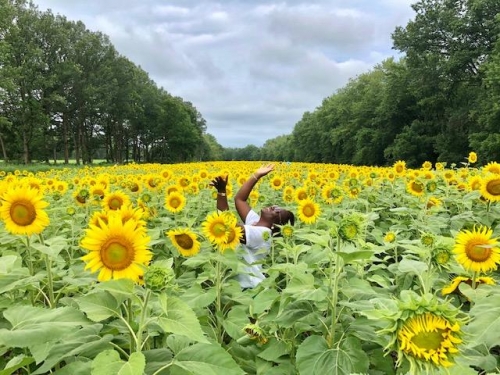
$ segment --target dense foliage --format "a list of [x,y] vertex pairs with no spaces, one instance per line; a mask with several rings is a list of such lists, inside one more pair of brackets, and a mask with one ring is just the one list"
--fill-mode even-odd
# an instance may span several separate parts
[[411,170],[400,160],[391,167],[375,167],[311,163],[280,163],[254,187],[248,201],[256,212],[274,203],[295,212],[296,224],[283,226],[260,262],[266,279],[253,288],[243,290],[236,278],[247,270],[237,232],[230,238],[237,221],[233,203],[228,211],[216,212],[217,189],[208,185],[216,176],[228,175],[227,196],[231,202],[240,187],[259,166],[259,162],[219,162],[164,164],[137,164],[55,169],[34,174],[22,169],[0,176],[0,374],[191,375],[309,375],[498,374],[500,370],[500,237],[500,163],[475,168],[476,154],[472,152],[459,168],[445,168],[439,163]]
[[155,84],[142,69],[117,52],[106,36],[99,32],[90,32],[82,22],[73,22],[60,15],[55,16],[50,11],[42,12],[32,4],[22,0],[0,0],[0,146],[4,160],[21,160],[27,163],[33,160],[63,159],[67,162],[70,157],[88,164],[95,158],[105,159],[109,162],[119,163],[130,160],[170,162],[212,158],[211,147],[217,147],[205,133],[206,127],[204,118],[191,103],[170,94]]

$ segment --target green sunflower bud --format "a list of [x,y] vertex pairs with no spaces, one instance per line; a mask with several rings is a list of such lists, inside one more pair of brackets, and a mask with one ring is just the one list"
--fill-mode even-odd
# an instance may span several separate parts
[[341,239],[345,241],[353,241],[357,239],[361,234],[363,230],[364,220],[361,216],[355,214],[344,218],[340,221],[338,233]]
[[174,278],[174,273],[171,267],[172,262],[170,261],[162,262],[160,261],[148,267],[147,271],[145,272],[144,279],[145,286],[149,289],[154,292],[159,292],[163,291],[168,288]]

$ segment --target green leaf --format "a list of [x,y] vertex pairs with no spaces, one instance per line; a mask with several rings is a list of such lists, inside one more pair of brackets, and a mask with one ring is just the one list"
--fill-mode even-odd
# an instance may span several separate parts
[[367,260],[371,258],[371,256],[375,253],[372,251],[367,250],[363,250],[361,251],[345,252],[341,252],[339,251],[334,253],[342,258],[346,264],[352,263],[352,262],[360,260]]
[[17,370],[34,362],[34,358],[30,357],[26,357],[25,355],[19,355],[14,357],[6,364],[6,365],[4,369],[0,371],[0,375],[10,375]]
[[88,321],[80,311],[70,307],[65,307],[53,309],[46,309],[38,307],[24,306],[16,306],[4,311],[4,316],[11,324],[13,328],[11,330],[5,329],[0,329],[0,344],[9,347],[29,347],[59,340],[61,338],[70,334],[77,327],[83,325],[87,325]]
[[[147,350],[142,352],[146,358],[146,362],[145,373],[149,375],[153,374],[161,368],[167,365],[171,362],[172,358],[172,352],[166,348],[157,349]],[[169,369],[166,369],[162,371],[157,375],[163,375],[168,374]]]
[[301,375],[319,374],[350,375],[354,373],[366,373],[369,366],[369,361],[367,356],[360,347],[360,342],[352,337],[345,340],[337,347],[329,348],[327,343],[323,337],[314,335],[307,338],[298,348],[296,358],[297,367]]
[[[468,346],[472,347],[485,345],[489,349],[497,345],[500,345],[500,336],[498,333],[500,330],[500,292],[492,293],[488,296],[476,300],[469,313],[472,321],[463,329],[467,333],[468,341]],[[486,289],[489,287],[481,285],[482,289]],[[496,285],[495,288],[490,288],[492,291],[496,289]]]
[[428,270],[428,267],[426,263],[405,258],[403,258],[399,264],[398,266],[398,270],[402,273],[412,273],[416,275],[420,275]]
[[214,288],[204,291],[199,284],[193,284],[193,286],[187,290],[185,292],[180,298],[189,305],[192,309],[200,309],[208,306],[215,300],[216,296],[216,289]]
[[222,348],[215,344],[208,344],[198,343],[183,350],[175,357],[171,373],[173,375],[189,374],[194,375],[243,375],[244,371],[240,368],[231,356]]
[[89,375],[91,372],[91,362],[89,361],[76,361],[68,364],[59,370],[56,371],[51,374],[53,375]]
[[246,325],[250,323],[248,315],[247,307],[242,305],[237,305],[232,308],[223,322],[223,326],[226,332],[229,336],[235,340],[237,340],[245,335],[243,330]]
[[162,294],[158,297],[162,311],[162,315],[157,318],[156,322],[165,333],[173,333],[185,336],[195,341],[207,343],[208,341],[202,330],[196,315],[190,307],[184,302],[178,298],[173,296],[167,296],[166,294]]
[[293,326],[300,319],[306,316],[315,312],[316,310],[315,306],[309,301],[302,300],[293,302],[286,306],[282,313],[278,315],[275,321],[280,325],[284,327],[289,328]]
[[256,314],[260,314],[270,309],[271,305],[281,296],[275,289],[266,289],[257,294],[253,300],[252,305],[252,312]]
[[61,251],[69,246],[66,238],[61,236],[57,236],[46,239],[44,244],[39,243],[35,242],[30,244],[30,246],[53,259],[57,259],[58,256]]
[[91,320],[95,322],[99,322],[113,316],[118,316],[120,313],[119,307],[121,303],[117,301],[115,297],[105,290],[104,292],[98,292],[79,297],[75,299],[80,308],[87,316]]
[[258,354],[258,358],[259,357],[267,361],[277,361],[281,356],[289,354],[291,349],[287,344],[282,341],[279,341],[273,338],[265,345],[264,350]]
[[120,358],[119,353],[113,350],[108,350],[100,353],[93,361],[91,367],[91,375],[108,375],[112,374],[123,375],[142,375],[144,372],[146,363],[144,355],[140,352],[135,352],[130,355],[128,362],[122,361]]
[[97,290],[107,291],[115,298],[119,305],[124,301],[129,298],[134,294],[134,282],[129,279],[119,279],[117,280],[110,280],[97,284],[95,288]]
[[[102,327],[102,324],[95,324],[74,331],[57,342],[50,345],[42,345],[39,347],[32,347],[31,350],[38,363],[44,360],[43,365],[38,368],[33,374],[43,374],[47,373],[57,364],[62,362],[68,358],[73,358],[79,356],[83,356],[92,358],[104,350],[111,349],[110,341],[113,339],[113,335],[106,335],[102,338],[99,334]],[[42,359],[38,358],[45,354]]]
[[0,257],[0,294],[8,292],[15,289],[20,289],[32,285],[40,280],[41,277],[36,276],[34,277],[30,277],[28,268],[23,268],[21,264],[21,259],[19,256],[11,255]]

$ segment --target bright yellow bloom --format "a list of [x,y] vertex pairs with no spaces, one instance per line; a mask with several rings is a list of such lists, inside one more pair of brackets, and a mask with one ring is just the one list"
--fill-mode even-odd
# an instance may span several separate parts
[[477,154],[474,152],[470,152],[468,156],[468,162],[471,164],[473,164],[477,162]]
[[193,256],[199,253],[201,245],[197,238],[196,234],[188,228],[181,229],[177,229],[168,231],[167,234],[175,248],[177,249],[182,256],[188,257]]
[[101,221],[99,227],[92,225],[86,230],[86,234],[81,243],[81,247],[89,251],[89,253],[81,258],[86,264],[85,270],[89,269],[92,273],[99,271],[98,280],[103,281],[115,279],[127,278],[139,283],[144,273],[144,268],[151,260],[152,254],[147,248],[150,241],[150,237],[146,235],[145,230],[137,227],[135,222],[131,220],[123,223],[118,214],[111,214],[107,224]]
[[319,204],[308,198],[304,199],[299,202],[298,216],[301,221],[307,224],[311,224],[315,222],[319,217],[321,212]]
[[226,229],[227,229],[226,216],[217,212],[213,212],[207,216],[206,220],[202,224],[202,230],[204,234],[209,240],[209,241],[218,245],[227,242],[229,234]]
[[427,313],[416,315],[405,322],[398,332],[397,336],[400,350],[420,360],[430,362],[437,366],[448,367],[452,365],[449,357],[458,352],[457,345],[463,341],[459,338],[460,330],[460,325],[449,321],[444,317],[427,312]]
[[[452,280],[450,284],[444,287],[443,286],[442,292],[441,290],[442,295],[447,295],[452,293],[456,291],[461,283],[465,283],[469,285],[472,285],[472,280],[470,277],[458,276]],[[495,285],[496,283],[494,279],[490,277],[480,277],[476,278],[476,286],[479,284]]]
[[399,160],[393,165],[393,169],[396,174],[400,176],[404,175],[406,171],[406,162],[401,160]]
[[500,201],[500,175],[496,174],[491,175],[484,178],[481,187],[481,193],[484,198],[492,202],[496,202]]
[[478,228],[474,228],[472,231],[466,230],[462,231],[457,235],[453,252],[455,255],[457,260],[467,271],[480,272],[487,272],[496,269],[499,262],[500,264],[500,249],[497,247],[498,243],[496,238],[491,238],[492,234],[492,230],[483,225]]
[[483,169],[484,172],[487,173],[500,174],[500,164],[496,162],[491,162],[487,164]]
[[176,192],[172,192],[165,197],[165,208],[169,211],[173,213],[178,213],[182,211],[186,204],[186,200],[185,196],[181,193]]
[[39,234],[49,225],[50,221],[48,216],[44,209],[48,206],[47,202],[43,200],[43,196],[39,190],[20,186],[9,187],[0,197],[0,217],[4,222],[6,230],[13,234],[24,235]]
[[127,206],[131,204],[131,202],[129,196],[121,191],[117,190],[104,196],[104,198],[102,201],[102,206],[107,210],[117,210],[121,208],[123,206]]
[[424,185],[421,181],[417,180],[412,180],[407,183],[406,188],[409,193],[415,196],[421,196],[424,194],[424,190],[425,186]]

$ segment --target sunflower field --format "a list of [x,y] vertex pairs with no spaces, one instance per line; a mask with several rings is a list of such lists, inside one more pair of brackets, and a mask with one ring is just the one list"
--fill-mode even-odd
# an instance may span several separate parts
[[[24,170],[0,174],[0,374],[184,375],[257,374],[273,375],[346,374],[491,374],[500,372],[500,294],[498,266],[500,262],[500,164],[493,162],[475,168],[477,156],[472,152],[459,166],[425,162],[420,169],[409,169],[403,160],[388,167],[276,162],[273,172],[259,180],[248,200],[255,211],[276,204],[293,211],[297,222],[282,226],[262,264],[266,279],[255,288],[242,290],[235,277],[246,269],[239,244],[242,233],[232,201],[237,190],[262,163],[258,162],[214,162],[164,165],[148,164],[54,169],[35,173]],[[227,194],[230,211],[216,211],[217,191],[209,184],[216,176],[228,176]]]

